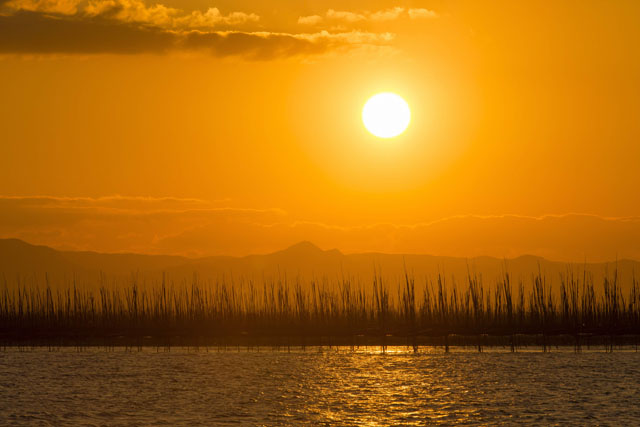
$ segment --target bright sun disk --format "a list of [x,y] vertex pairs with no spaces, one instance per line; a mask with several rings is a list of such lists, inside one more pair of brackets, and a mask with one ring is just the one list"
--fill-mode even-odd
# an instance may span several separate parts
[[411,118],[411,114],[409,106],[405,100],[397,94],[386,92],[373,95],[366,103],[362,112],[362,118],[364,125],[369,132],[378,137],[383,138],[391,138],[399,135],[405,131],[409,124]]

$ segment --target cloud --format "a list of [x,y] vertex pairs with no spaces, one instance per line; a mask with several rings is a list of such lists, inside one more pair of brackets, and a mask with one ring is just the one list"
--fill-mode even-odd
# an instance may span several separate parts
[[367,15],[363,14],[346,11],[337,11],[333,9],[329,9],[326,13],[326,18],[328,19],[344,21],[344,22],[351,23],[367,20]]
[[235,26],[259,21],[260,17],[254,13],[234,12],[227,15],[222,14],[218,8],[210,8],[204,13],[198,10],[185,14],[182,10],[165,6],[159,3],[153,6],[147,6],[141,0],[91,0],[83,10],[84,16],[93,18],[98,17],[106,18],[128,23],[147,24],[170,29],[211,28],[221,25]]
[[10,0],[6,2],[6,7],[13,12],[25,11],[49,14],[72,15],[76,18],[101,18],[126,23],[135,23],[161,27],[166,29],[185,28],[211,28],[221,25],[235,26],[259,21],[260,17],[254,13],[232,12],[227,15],[222,14],[218,8],[209,8],[205,13],[197,10],[188,14],[179,9],[159,4],[148,6],[141,0],[90,0],[86,2],[79,0]]
[[347,253],[372,252],[429,254],[463,257],[489,256],[510,258],[528,254],[561,261],[607,261],[626,258],[640,260],[640,217],[612,218],[582,214],[551,215],[536,217],[513,215],[486,216],[468,215],[450,217],[418,224],[376,224],[349,226],[305,221],[277,208],[258,208],[233,206],[227,201],[208,201],[197,199],[110,196],[97,198],[49,197],[45,196],[15,197],[0,197],[0,237],[17,237],[31,242],[60,248],[117,252],[134,252],[199,256],[224,254],[237,255],[272,252],[303,240],[309,240],[324,248],[337,248]]
[[318,54],[333,50],[354,48],[367,45],[378,45],[387,44],[393,37],[389,34],[379,34],[358,32],[340,33],[289,34],[283,33],[227,31],[208,32],[192,30],[183,32],[167,31],[154,27],[141,27],[99,19],[77,20],[53,19],[42,14],[27,12],[21,12],[11,16],[0,16],[0,53],[11,54],[94,54],[109,53],[114,54],[165,53],[173,51],[204,51],[216,56],[240,56],[256,59],[266,59],[307,54]]
[[419,19],[429,19],[436,18],[439,16],[435,11],[423,8],[413,8],[408,10],[408,14],[410,18],[410,19],[414,20]]
[[127,23],[133,23],[146,24],[161,27],[175,27],[174,20],[180,15],[181,11],[177,9],[158,4],[148,7],[141,1],[133,0],[91,0],[84,9],[82,14],[86,17],[91,18],[102,18],[106,20],[112,20]]
[[[389,44],[393,36],[387,34],[356,32],[330,33],[325,31],[316,33],[293,34],[262,31],[242,31],[231,27],[257,22],[260,16],[237,11],[224,16],[217,8],[210,8],[205,12],[195,11],[185,15],[181,10],[158,4],[149,7],[139,0],[96,0],[81,3],[74,0],[11,0],[2,8],[9,11],[0,14],[0,54],[112,54],[165,53],[179,51],[200,51],[216,56],[240,56],[253,59],[268,59],[288,56],[320,54],[332,51]],[[223,30],[211,29],[219,25],[230,27]]]
[[381,22],[394,20],[399,18],[404,13],[405,9],[401,7],[396,7],[388,9],[372,12],[367,12],[357,13],[346,11],[338,11],[331,9],[326,12],[326,18],[330,20],[337,20],[349,23],[353,23],[362,21]]
[[405,11],[405,9],[401,7],[395,7],[389,9],[377,11],[369,15],[369,20],[376,22],[381,22],[395,20],[399,18]]
[[298,24],[307,25],[315,25],[319,24],[323,21],[323,17],[318,15],[313,15],[309,16],[303,16],[298,18]]
[[392,21],[403,18],[409,18],[413,20],[435,18],[439,15],[434,11],[422,8],[417,8],[407,9],[403,7],[395,7],[376,11],[364,11],[358,12],[330,9],[322,16],[318,15],[302,16],[298,19],[298,24],[316,26],[326,21],[333,22],[337,21],[347,24],[353,24],[365,22],[375,23]]
[[183,26],[193,28],[200,28],[213,27],[220,24],[224,24],[233,26],[245,24],[251,22],[258,22],[261,18],[256,14],[252,13],[248,14],[243,12],[233,12],[225,16],[216,8],[210,8],[204,13],[198,11],[194,11],[189,15],[177,19],[178,26]]
[[[282,222],[287,213],[277,208],[258,209],[243,207],[229,206],[228,201],[208,201],[186,198],[165,198],[113,196],[100,198],[32,196],[18,197],[0,197],[0,236],[21,238],[30,242],[68,249],[115,252],[169,253],[191,255],[202,255],[214,253],[224,253],[234,247],[225,240],[225,236],[239,234],[244,230],[250,230],[257,224],[268,224]],[[206,241],[197,246],[166,246],[162,242],[171,237],[191,232],[199,229],[209,230]],[[211,236],[217,232],[219,237]]]
[[10,16],[0,16],[0,53],[19,54],[85,54],[118,53],[126,54],[139,53],[162,53],[174,48],[177,41],[176,35],[156,28],[142,28],[119,23],[108,22],[103,20],[82,20],[53,18],[44,14],[29,12],[19,12]]
[[[18,11],[21,10],[25,11],[71,15],[75,15],[78,11],[80,1],[76,0],[8,0],[3,3],[10,9]],[[3,2],[0,2],[0,6],[2,6]]]
[[395,37],[389,33],[373,33],[354,31],[342,33],[330,33],[326,31],[309,34],[299,34],[295,35],[284,33],[256,32],[252,33],[232,32],[203,33],[194,31],[187,34],[185,38],[180,41],[181,46],[187,49],[205,49],[217,56],[228,56],[240,54],[253,59],[268,59],[276,57],[286,57],[300,55],[312,55],[342,49],[349,49],[359,46],[377,46],[387,44]]
[[265,223],[257,221],[238,227],[228,224],[223,225],[212,223],[173,234],[157,241],[157,247],[165,251],[183,251],[196,248],[203,253],[211,241],[226,241],[227,253],[240,254],[274,251],[303,240],[309,240],[324,248],[337,248],[346,253],[372,252],[438,255],[460,257],[492,256],[500,258],[510,258],[525,255],[534,255],[557,261],[582,262],[608,261],[626,258],[640,260],[640,250],[637,244],[640,239],[640,218],[606,218],[592,215],[570,214],[533,217],[512,215],[496,216],[479,216],[469,215],[452,217],[428,223],[404,225],[392,224],[375,224],[359,226],[343,226],[296,220],[284,214],[279,221]]

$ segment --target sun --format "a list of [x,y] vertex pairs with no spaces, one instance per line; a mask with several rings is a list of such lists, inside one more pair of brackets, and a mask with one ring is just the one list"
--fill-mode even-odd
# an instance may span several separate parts
[[362,113],[362,118],[364,125],[369,132],[374,135],[381,138],[391,138],[402,134],[407,128],[411,119],[411,112],[408,104],[403,98],[396,94],[389,92],[384,92],[373,96],[365,103]]

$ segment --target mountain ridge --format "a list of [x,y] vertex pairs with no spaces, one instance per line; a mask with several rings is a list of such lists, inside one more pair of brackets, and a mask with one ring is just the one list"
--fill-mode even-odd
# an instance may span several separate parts
[[491,281],[497,280],[507,272],[515,279],[527,280],[540,270],[556,281],[561,274],[572,272],[577,275],[583,270],[588,271],[597,280],[612,273],[617,266],[623,280],[630,281],[636,271],[640,272],[640,262],[631,260],[603,263],[568,263],[555,261],[532,255],[501,259],[489,256],[466,258],[416,254],[392,254],[372,252],[368,253],[344,254],[336,249],[324,250],[308,241],[302,241],[276,252],[241,256],[214,256],[191,258],[181,256],[126,253],[104,253],[89,251],[61,251],[45,246],[31,244],[19,239],[0,239],[0,278],[33,277],[40,281],[46,275],[47,280],[81,278],[87,282],[95,281],[98,276],[104,275],[125,279],[136,274],[153,281],[165,276],[175,281],[185,282],[196,276],[206,280],[217,280],[224,278],[248,279],[256,281],[281,277],[308,280],[322,278],[337,280],[344,277],[368,281],[377,273],[393,280],[402,278],[405,271],[420,280],[440,275],[456,283],[465,281],[469,273],[480,275]]

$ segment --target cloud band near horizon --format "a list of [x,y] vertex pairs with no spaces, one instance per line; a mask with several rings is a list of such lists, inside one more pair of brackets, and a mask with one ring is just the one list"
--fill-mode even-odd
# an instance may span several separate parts
[[551,260],[579,262],[590,261],[607,261],[626,258],[640,260],[640,217],[612,218],[586,214],[549,215],[537,217],[513,215],[484,216],[474,215],[461,215],[418,224],[374,224],[358,226],[348,226],[305,221],[277,208],[243,208],[231,206],[226,200],[212,202],[196,199],[110,196],[95,198],[32,196],[0,196],[0,237],[20,239],[61,249],[184,255],[189,256],[224,255],[241,255],[272,252],[306,239],[325,249],[336,248],[346,253],[369,252],[410,253],[465,257],[488,256],[509,258],[527,254],[542,256]]

